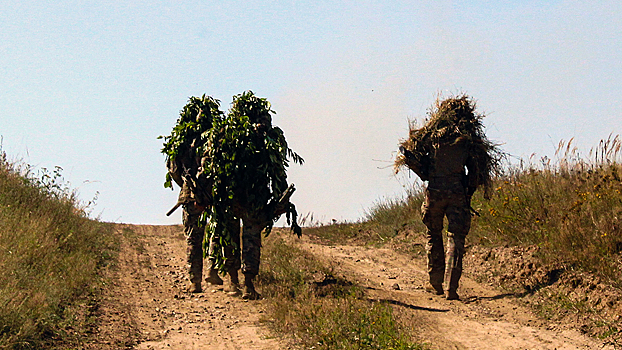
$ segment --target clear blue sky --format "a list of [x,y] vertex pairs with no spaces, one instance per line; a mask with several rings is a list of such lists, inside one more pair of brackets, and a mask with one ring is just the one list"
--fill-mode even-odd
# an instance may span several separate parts
[[400,139],[407,136],[408,119],[422,118],[438,93],[466,92],[478,100],[490,138],[505,143],[504,149],[517,157],[552,155],[559,140],[573,138],[584,151],[612,133],[621,133],[622,61],[622,2],[616,1],[259,1],[5,1],[0,4],[0,131],[4,150],[12,157],[40,167],[62,166],[66,178],[86,202],[97,191],[101,192],[95,212],[105,221],[160,224],[180,222],[180,212],[169,218],[163,214],[176,202],[176,193],[163,188],[165,168],[157,136],[169,133],[188,97],[205,93],[220,99],[227,110],[233,95],[249,89],[270,100],[277,114],[273,122],[284,130],[291,147],[306,159],[304,166],[291,165],[289,178],[298,188],[292,199],[302,214],[310,212],[322,220],[357,220],[375,202],[400,195],[414,178],[394,175],[391,166]]

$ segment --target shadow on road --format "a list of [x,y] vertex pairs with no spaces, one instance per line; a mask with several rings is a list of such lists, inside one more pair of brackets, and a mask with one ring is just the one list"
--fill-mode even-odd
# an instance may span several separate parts
[[520,297],[520,295],[515,293],[503,293],[505,294],[501,294],[494,296],[490,297],[486,297],[472,296],[464,299],[462,303],[468,304],[481,300],[496,300],[511,297]]
[[424,307],[409,304],[399,301],[388,299],[370,299],[368,300],[374,301],[385,302],[394,305],[396,305],[404,307],[415,310],[427,311],[432,312],[447,312],[451,310],[447,309],[440,309]]

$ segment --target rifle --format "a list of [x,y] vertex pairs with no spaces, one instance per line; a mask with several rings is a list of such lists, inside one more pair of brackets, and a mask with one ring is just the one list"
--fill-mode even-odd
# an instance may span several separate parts
[[166,216],[170,216],[182,205],[186,203],[183,201],[178,201],[166,214]]
[[289,185],[289,186],[283,193],[279,200],[274,204],[275,206],[274,215],[275,217],[283,214],[287,211],[290,198],[295,191],[296,190],[294,185],[293,183]]
[[[196,178],[184,167],[184,172],[182,176],[184,182],[189,188],[191,192],[195,194],[195,200],[198,193],[202,194],[206,198],[208,202],[211,202],[211,195],[203,189],[202,185],[198,182]],[[165,214],[168,216],[172,215],[180,206],[189,202],[189,199],[181,199]]]

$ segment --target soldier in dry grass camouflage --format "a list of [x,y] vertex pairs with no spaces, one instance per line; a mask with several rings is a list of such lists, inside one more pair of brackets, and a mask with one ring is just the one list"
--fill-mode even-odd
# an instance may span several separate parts
[[[479,186],[489,187],[492,173],[498,169],[502,153],[484,135],[481,120],[484,116],[474,114],[475,104],[471,99],[464,95],[459,97],[437,102],[425,126],[418,129],[411,128],[409,139],[402,143],[400,150],[403,156],[395,162],[397,166],[405,165],[412,170],[424,181],[428,182],[422,207],[422,219],[427,228],[427,249],[429,279],[431,291],[439,295],[444,295],[449,300],[459,299],[457,291],[462,271],[462,264],[464,253],[465,239],[470,229],[471,219],[471,197]],[[447,237],[447,247],[444,251],[442,232],[444,216],[448,220]]]

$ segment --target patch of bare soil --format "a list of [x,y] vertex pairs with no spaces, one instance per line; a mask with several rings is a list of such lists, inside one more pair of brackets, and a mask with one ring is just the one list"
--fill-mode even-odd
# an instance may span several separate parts
[[366,288],[370,299],[386,301],[394,305],[394,310],[403,324],[410,328],[419,341],[426,343],[433,349],[614,349],[614,346],[589,337],[568,324],[540,317],[519,301],[517,295],[496,289],[489,283],[480,283],[470,276],[469,271],[474,263],[472,259],[465,263],[466,273],[463,277],[458,291],[461,297],[461,301],[449,301],[426,291],[427,281],[425,256],[413,258],[413,254],[400,252],[397,248],[409,250],[400,245],[389,248],[377,248],[352,245],[324,245],[304,235],[302,239],[288,239],[290,244],[294,244],[312,253],[318,258],[333,266],[335,274],[342,275],[347,279],[355,281]]
[[540,250],[538,246],[485,248],[475,245],[469,251],[465,260],[470,267],[470,273],[479,280],[490,284],[499,285],[521,297],[521,301],[539,311],[540,316],[566,326],[574,328],[593,337],[603,338],[605,343],[614,344],[622,349],[622,291],[591,274],[575,271],[572,267],[561,263],[544,265],[538,257]]
[[105,291],[93,314],[97,319],[93,334],[83,348],[88,349],[287,349],[279,339],[271,337],[266,329],[258,321],[262,313],[261,301],[245,301],[240,298],[227,295],[221,288],[214,289],[204,284],[204,293],[191,294],[185,291],[187,284],[185,261],[186,245],[182,226],[122,225],[117,225],[117,233],[122,236],[118,264],[108,271],[112,283]]

